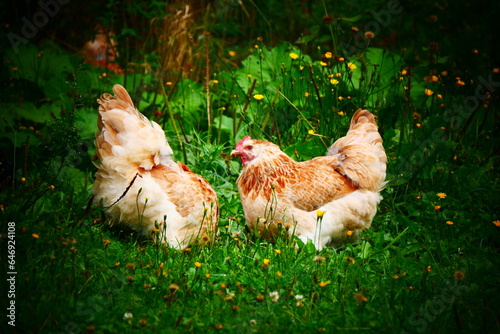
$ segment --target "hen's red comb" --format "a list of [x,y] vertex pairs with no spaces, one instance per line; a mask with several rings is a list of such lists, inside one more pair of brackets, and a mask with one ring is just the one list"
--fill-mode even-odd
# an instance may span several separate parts
[[250,136],[246,136],[238,142],[235,149],[238,150],[239,150],[243,147],[243,143],[247,140],[251,139],[251,137]]

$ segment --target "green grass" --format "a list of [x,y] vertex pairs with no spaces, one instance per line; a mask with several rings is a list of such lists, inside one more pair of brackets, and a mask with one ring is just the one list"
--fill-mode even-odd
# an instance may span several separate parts
[[[184,79],[167,84],[153,71],[160,67],[154,60],[146,64],[154,70],[117,75],[82,64],[81,60],[50,41],[23,46],[18,55],[7,48],[0,74],[6,85],[1,93],[0,220],[2,272],[9,273],[8,260],[15,259],[16,328],[9,326],[5,316],[1,333],[31,333],[203,332],[251,333],[300,332],[454,333],[465,332],[495,333],[500,331],[498,315],[499,247],[498,100],[498,63],[469,39],[466,45],[481,49],[478,54],[460,49],[444,38],[442,51],[428,47],[438,28],[430,25],[419,31],[409,49],[401,50],[380,44],[361,48],[353,55],[327,54],[333,43],[354,45],[350,28],[374,20],[368,13],[347,7],[341,20],[316,26],[299,43],[277,42],[271,47],[261,40],[247,40],[232,48],[242,60],[238,66],[222,60],[210,75],[210,93],[199,81]],[[241,165],[227,156],[243,135],[274,141],[298,161],[324,154],[326,147],[346,132],[352,113],[361,106],[376,113],[388,156],[388,183],[371,229],[362,232],[360,241],[317,252],[312,245],[281,237],[274,244],[260,239],[247,229],[235,184]],[[178,251],[108,227],[101,209],[89,205],[93,178],[93,139],[97,120],[95,99],[117,83],[125,84],[141,112],[162,125],[177,158],[205,177],[218,192],[221,209],[218,237],[209,244]],[[381,35],[387,37],[392,30],[408,37],[413,19],[397,16]],[[215,34],[224,27],[214,24],[211,52],[224,40]],[[456,22],[443,13],[439,16],[441,27],[449,27]],[[8,257],[8,241],[15,239],[15,257]],[[410,8],[426,18],[430,8]],[[2,298],[11,286],[2,278]],[[264,16],[266,8],[261,7],[254,18]],[[15,223],[15,234],[9,234],[9,222]],[[313,6],[313,13],[332,10]],[[379,11],[383,8],[373,3],[368,8]]]

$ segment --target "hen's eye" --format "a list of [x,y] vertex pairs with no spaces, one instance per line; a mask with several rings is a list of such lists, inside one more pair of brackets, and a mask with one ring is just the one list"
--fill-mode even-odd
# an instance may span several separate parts
[[253,146],[249,145],[247,146],[246,147],[247,150],[252,150],[253,148]]

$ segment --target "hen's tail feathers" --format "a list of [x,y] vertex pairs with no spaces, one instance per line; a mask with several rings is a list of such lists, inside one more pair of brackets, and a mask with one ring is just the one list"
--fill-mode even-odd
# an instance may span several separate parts
[[351,179],[356,186],[374,191],[381,191],[385,184],[387,157],[384,148],[382,144],[383,140],[379,134],[375,116],[370,112],[366,110],[358,109],[353,116],[351,122],[349,130],[345,136],[337,140],[328,150],[328,155],[337,155],[339,163],[337,170]]
[[150,121],[135,108],[133,102],[125,88],[120,85],[115,85],[113,89],[115,96],[105,93],[97,101],[99,105],[98,130],[96,134],[96,143],[97,153],[103,168],[112,169],[123,175],[132,168],[141,168],[149,170],[159,163],[171,160],[172,151],[166,140],[163,130],[157,123]]

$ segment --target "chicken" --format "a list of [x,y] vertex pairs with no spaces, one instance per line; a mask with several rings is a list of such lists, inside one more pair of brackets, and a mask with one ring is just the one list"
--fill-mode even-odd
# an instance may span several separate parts
[[302,162],[295,161],[288,156],[276,145],[266,141],[251,139],[248,135],[237,143],[236,147],[231,153],[231,157],[240,157],[243,167],[237,182],[247,224],[251,230],[257,230],[263,238],[273,240],[280,230],[279,226],[286,227],[290,236],[294,234],[305,243],[310,239],[319,251],[326,246],[339,246],[348,239],[355,240],[360,231],[370,227],[378,205],[382,198],[380,194],[385,184],[387,158],[382,143],[374,115],[368,111],[359,109],[353,116],[347,135],[337,140],[328,150],[327,155]]
[[200,241],[204,242],[212,238],[216,231],[218,219],[218,204],[217,195],[208,182],[180,162],[174,162],[173,152],[166,139],[163,131],[157,123],[150,121],[136,109],[127,91],[121,85],[115,85],[113,89],[115,96],[105,93],[98,99],[99,107],[98,130],[96,134],[96,142],[97,154],[100,162],[93,187],[94,203],[103,206],[111,224],[121,224],[127,226],[143,235],[163,242],[177,249],[182,249],[192,242]]

